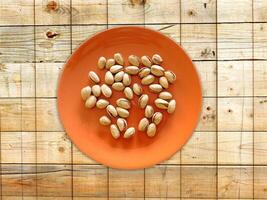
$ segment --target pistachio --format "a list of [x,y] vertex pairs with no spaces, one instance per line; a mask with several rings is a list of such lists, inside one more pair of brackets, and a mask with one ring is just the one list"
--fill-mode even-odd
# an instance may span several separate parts
[[166,89],[170,86],[169,85],[167,78],[164,76],[163,76],[159,78],[159,82],[162,87]]
[[116,139],[119,138],[120,134],[120,132],[118,128],[115,124],[112,124],[110,127],[111,135],[114,136],[112,137]]
[[156,54],[155,53],[152,57],[152,62],[155,64],[160,65],[163,61],[163,60],[160,55]]
[[85,86],[87,87],[82,88],[81,92],[81,96],[83,100],[86,100],[91,94],[91,87],[89,86]]
[[114,80],[117,82],[122,81],[124,74],[124,73],[125,72],[121,71],[117,73],[116,73],[114,77]]
[[123,137],[125,138],[129,138],[133,136],[135,133],[135,128],[133,127],[129,127],[131,128],[128,128],[125,132]]
[[147,134],[150,138],[151,137],[155,136],[156,132],[156,125],[153,123],[152,123],[148,125],[147,130]]
[[129,63],[134,66],[139,66],[140,64],[140,58],[139,60],[138,56],[134,55],[130,55],[128,58]]
[[142,94],[143,90],[141,86],[139,84],[135,83],[133,85],[133,91],[136,95],[140,96]]
[[104,96],[108,98],[110,98],[112,94],[112,91],[108,85],[104,84],[101,86],[101,91]]
[[127,128],[127,121],[126,120],[122,118],[118,118],[117,121],[117,127],[118,127],[120,131],[125,131]]
[[145,108],[149,100],[149,98],[147,94],[142,94],[144,95],[141,95],[138,101],[138,103],[139,107],[143,109],[144,108]]
[[167,111],[170,115],[171,114],[175,111],[176,106],[176,102],[173,98],[169,103]]
[[94,96],[99,97],[101,94],[101,87],[98,85],[93,85],[92,88],[92,92]]
[[91,80],[95,83],[99,83],[100,81],[100,79],[96,73],[92,71],[90,71],[88,75]]
[[158,93],[162,91],[163,89],[161,85],[159,84],[152,84],[148,86],[150,87],[149,88],[151,92]]
[[147,128],[149,124],[149,120],[146,118],[142,118],[139,123],[138,128],[139,131],[145,131]]
[[107,113],[112,117],[117,117],[118,115],[116,108],[112,105],[108,105],[106,108]]
[[115,62],[119,64],[120,65],[124,65],[124,60],[121,54],[120,53],[116,53],[115,52],[114,57]]
[[105,65],[106,69],[110,69],[114,64],[115,66],[115,61],[112,57],[111,59],[108,59],[106,63],[106,67]]
[[151,118],[153,116],[154,112],[154,110],[152,106],[148,105],[145,107],[145,117],[147,118]]
[[126,109],[130,109],[131,105],[130,106],[130,101],[124,98],[119,98],[118,100],[117,98],[116,104],[120,107]]
[[156,106],[157,107],[161,109],[167,109],[168,108],[168,104],[170,104],[165,100],[158,98],[154,101],[154,102]]
[[125,87],[123,84],[124,83],[118,82],[116,82],[112,84],[112,88],[115,90],[119,91],[123,91]]
[[152,65],[151,69],[151,73],[156,76],[163,76],[164,74],[164,68],[158,65]]
[[160,112],[155,112],[152,117],[152,122],[157,125],[161,122],[163,118],[163,114]]
[[150,68],[144,67],[139,70],[139,74],[138,74],[140,78],[143,78],[150,74]]
[[109,71],[108,70],[105,74],[105,83],[109,85],[112,85],[114,83],[114,79],[113,74]]
[[114,65],[109,69],[111,73],[115,74],[118,73],[118,72],[123,70],[123,66],[119,65]]
[[107,116],[103,116],[99,118],[99,120],[100,124],[106,126],[111,124],[111,121]]
[[135,75],[139,73],[139,68],[135,66],[129,66],[125,68],[125,72],[131,75]]
[[148,75],[141,80],[141,83],[144,85],[149,85],[154,82],[155,78],[153,75],[150,74]]
[[93,108],[95,106],[97,99],[95,96],[92,95],[88,97],[85,103],[85,107],[88,108]]
[[126,98],[131,99],[133,99],[133,92],[131,88],[130,87],[126,87],[124,90],[124,95],[125,93]]
[[124,73],[122,81],[124,85],[125,86],[129,86],[131,83],[131,76],[129,74],[125,73]]
[[142,56],[141,59],[142,64],[147,67],[151,67],[152,63],[152,62],[149,56]]
[[125,118],[129,117],[129,111],[126,109],[119,107],[116,108],[116,109],[119,116],[123,118]]
[[102,57],[99,58],[98,63],[98,68],[100,69],[104,69],[106,65],[106,58],[102,56]]
[[108,101],[104,99],[99,99],[96,103],[96,107],[100,109],[103,109],[107,107],[108,104],[109,106],[109,101]]
[[169,83],[174,83],[176,79],[176,75],[171,71],[166,71],[165,70],[164,75],[167,79]]
[[172,94],[170,92],[164,91],[159,94],[159,98],[166,100],[168,100],[172,99]]

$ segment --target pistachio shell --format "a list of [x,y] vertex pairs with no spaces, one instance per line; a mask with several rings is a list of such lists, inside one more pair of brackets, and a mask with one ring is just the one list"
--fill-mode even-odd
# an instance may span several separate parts
[[102,56],[102,57],[99,58],[98,63],[98,68],[100,69],[104,69],[106,65],[106,58]]
[[124,90],[124,95],[125,93],[126,98],[131,99],[133,99],[133,92],[131,88],[130,87],[126,87]]
[[92,92],[94,96],[99,97],[101,94],[101,89],[100,85],[93,85],[92,88]]
[[129,63],[134,66],[139,66],[140,64],[140,58],[139,60],[138,56],[134,55],[130,55],[128,58]]
[[129,138],[133,136],[135,133],[135,128],[133,127],[129,127],[131,128],[128,128],[125,132],[123,137],[125,138]]
[[151,68],[151,73],[156,76],[163,76],[164,74],[164,68],[158,65],[152,65]]
[[161,109],[167,109],[169,104],[167,101],[159,98],[157,98],[154,103],[155,103],[156,107],[160,108]]
[[150,68],[144,67],[139,70],[139,74],[138,74],[140,78],[143,78],[150,74]]
[[145,108],[149,100],[149,98],[147,94],[142,94],[144,95],[141,95],[138,101],[138,103],[139,107],[143,109],[144,108]]
[[124,98],[119,98],[118,100],[117,98],[116,104],[120,107],[126,109],[130,109],[131,106],[130,101]]
[[106,67],[105,65],[106,69],[110,69],[114,64],[115,66],[115,61],[112,57],[111,59],[108,59],[106,63]]
[[115,74],[123,70],[123,66],[119,65],[114,65],[109,69],[111,73]]
[[172,99],[172,94],[170,92],[164,91],[159,94],[159,98],[166,100],[168,100]]
[[125,118],[129,117],[129,111],[126,109],[119,107],[116,108],[116,109],[119,116],[123,118]]
[[156,125],[153,123],[152,123],[148,125],[147,130],[147,135],[150,137],[154,137],[156,133]]
[[149,124],[149,120],[146,118],[142,118],[139,122],[138,126],[138,130],[141,131],[145,131],[147,128]]
[[125,72],[131,75],[135,75],[139,73],[139,68],[135,66],[129,66],[125,68]]
[[88,75],[91,80],[95,83],[99,83],[100,81],[100,79],[96,73],[92,71],[90,71]]
[[110,98],[112,95],[112,91],[108,85],[104,84],[101,86],[101,91],[104,96],[108,98]]
[[152,84],[148,86],[150,87],[149,88],[151,92],[158,93],[162,91],[163,89],[161,85],[159,84]]
[[147,118],[151,118],[153,116],[154,112],[154,110],[152,106],[148,105],[145,107],[145,117]]
[[164,75],[167,79],[169,82],[170,83],[174,83],[176,79],[176,75],[171,71],[166,71],[165,70]]
[[109,71],[108,70],[105,74],[105,83],[108,85],[112,85],[114,82],[114,78],[113,74]]
[[112,137],[116,139],[119,138],[120,134],[120,132],[118,128],[115,124],[112,124],[110,127],[111,135],[114,136]]
[[81,96],[83,100],[86,100],[91,94],[91,87],[89,86],[85,86],[87,87],[82,88],[81,92]]
[[173,98],[169,103],[167,111],[170,115],[171,114],[175,111],[176,107],[176,102]]
[[131,83],[131,76],[129,74],[125,73],[124,73],[122,81],[124,85],[125,86],[129,86]]
[[163,114],[160,112],[155,112],[152,117],[152,122],[157,125],[161,122],[163,118]]
[[160,65],[163,61],[163,60],[160,55],[156,54],[155,53],[152,57],[152,62],[155,64]]
[[118,114],[116,108],[112,105],[108,105],[106,108],[107,113],[112,117],[117,117]]
[[152,75],[150,74],[148,75],[141,80],[141,83],[144,85],[148,85],[152,84],[155,80],[155,77]]
[[119,64],[120,65],[124,65],[124,60],[121,54],[120,53],[116,53],[115,52],[114,57],[115,62]]
[[142,94],[143,90],[141,86],[139,84],[135,83],[133,85],[133,91],[136,95],[140,96]]
[[99,99],[96,103],[96,107],[100,109],[104,109],[105,108],[109,105],[109,101],[108,101],[104,99]]
[[111,121],[107,116],[103,116],[99,118],[99,123],[102,125],[106,126],[111,124]]
[[149,56],[142,56],[141,59],[142,64],[147,67],[151,67],[152,63],[152,62]]
[[125,131],[127,128],[127,121],[126,120],[122,118],[118,118],[117,121],[117,125],[120,131]]
[[115,90],[119,91],[123,91],[125,87],[123,84],[124,83],[118,82],[116,82],[112,84],[112,88]]
[[88,97],[85,103],[85,107],[88,108],[93,108],[95,106],[97,99],[95,96],[92,95]]
[[159,78],[159,82],[162,87],[166,89],[170,86],[169,85],[167,78],[164,76],[163,76]]

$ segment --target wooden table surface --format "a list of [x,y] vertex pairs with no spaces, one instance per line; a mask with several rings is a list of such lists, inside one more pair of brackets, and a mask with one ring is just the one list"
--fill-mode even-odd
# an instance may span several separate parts
[[[267,0],[97,0],[0,0],[0,112],[1,154],[0,199],[7,200],[25,199],[56,200],[104,200],[108,199],[115,200],[129,199],[134,200],[149,199],[153,200],[164,199],[208,199],[267,199]],[[56,96],[57,78],[66,60],[82,41],[100,31],[119,25],[136,25],[155,29],[172,38],[184,48],[192,58],[201,77],[203,89],[203,108],[198,127],[190,140],[179,153],[168,160],[148,169],[132,171],[116,170],[100,165],[82,154],[69,140],[59,121],[56,106]]]

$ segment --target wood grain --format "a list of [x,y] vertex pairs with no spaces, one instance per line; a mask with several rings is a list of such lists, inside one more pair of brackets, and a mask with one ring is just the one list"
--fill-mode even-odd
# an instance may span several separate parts
[[266,131],[267,129],[267,124],[265,123],[267,120],[267,98],[265,97],[257,97],[255,98],[254,99],[254,130],[257,131]]
[[254,197],[257,198],[266,198],[267,192],[267,178],[266,174],[267,172],[267,167],[265,166],[255,166],[254,169]]
[[256,24],[253,24],[254,31],[254,35],[253,39],[254,43],[254,58],[257,59],[266,59],[267,45],[267,25],[264,23],[260,23]]
[[255,61],[254,64],[254,94],[257,96],[267,96],[267,61]]
[[266,158],[267,152],[267,133],[265,132],[254,132],[254,164],[259,165],[266,165],[267,163],[267,156]]

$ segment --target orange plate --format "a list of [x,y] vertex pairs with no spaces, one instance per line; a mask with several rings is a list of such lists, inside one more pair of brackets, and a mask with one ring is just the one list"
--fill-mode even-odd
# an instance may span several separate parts
[[[98,162],[114,168],[129,169],[135,169],[148,167],[165,160],[169,158],[184,145],[191,135],[197,123],[201,108],[201,88],[199,78],[192,62],[182,48],[169,38],[155,31],[139,27],[121,27],[108,30],[95,35],[80,46],[69,59],[65,66],[61,76],[58,88],[58,107],[61,120],[69,136],[76,146],[84,153]],[[115,52],[120,52],[126,60],[130,54],[134,54],[138,56],[147,55],[151,56],[156,53],[161,55],[164,60],[163,67],[173,71],[177,77],[175,84],[171,85],[168,90],[173,94],[177,102],[175,114],[169,115],[164,110],[164,119],[158,127],[157,134],[154,138],[147,137],[145,132],[137,132],[133,138],[126,140],[121,137],[117,140],[113,139],[110,133],[109,127],[101,126],[98,121],[99,117],[105,114],[105,109],[101,110],[95,108],[91,109],[86,109],[80,95],[80,89],[87,85],[94,85],[88,78],[88,72],[91,70],[98,72],[102,81],[106,70],[99,70],[97,67],[97,61],[100,56],[104,56],[108,58],[112,57]],[[138,97],[134,97],[130,111],[130,117],[128,121],[128,127],[132,125],[137,127],[138,122],[144,115],[144,110],[139,109],[137,105]],[[122,92],[114,92],[110,101],[114,104],[116,98],[124,96]],[[152,106],[156,95],[151,93],[150,103]],[[136,76],[133,81],[140,81]]]

